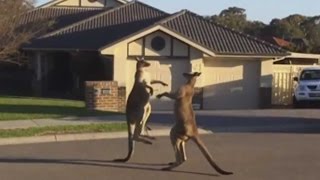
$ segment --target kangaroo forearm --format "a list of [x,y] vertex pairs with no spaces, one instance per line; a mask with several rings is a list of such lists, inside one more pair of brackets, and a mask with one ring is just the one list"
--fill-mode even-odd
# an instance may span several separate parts
[[153,90],[154,91],[152,87],[147,85],[146,84],[146,88],[148,88],[150,92],[150,94],[153,94]]
[[177,98],[175,94],[166,92],[166,93],[163,94],[164,97],[167,97],[171,99],[176,100]]
[[152,84],[160,84],[164,86],[167,86],[167,84],[162,81],[158,80],[153,80],[149,83]]

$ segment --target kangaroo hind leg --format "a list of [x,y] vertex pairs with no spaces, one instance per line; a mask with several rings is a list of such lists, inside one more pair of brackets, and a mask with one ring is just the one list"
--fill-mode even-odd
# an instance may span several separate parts
[[163,170],[171,170],[179,166],[185,162],[187,158],[186,159],[185,148],[185,143],[182,139],[176,138],[178,139],[171,139],[172,143],[175,154],[176,161],[174,162],[169,163],[170,166],[162,169]]
[[129,161],[134,153],[135,144],[134,137],[134,132],[136,128],[136,125],[134,124],[128,124],[128,153],[126,158],[120,159],[115,159],[114,162],[125,162]]

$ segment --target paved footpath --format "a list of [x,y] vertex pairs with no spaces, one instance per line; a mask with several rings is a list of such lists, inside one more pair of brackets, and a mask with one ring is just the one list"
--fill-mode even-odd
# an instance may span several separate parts
[[[303,133],[311,134],[320,132],[320,114],[318,109],[271,109],[269,110],[251,110],[219,111],[201,111],[197,112],[197,122],[202,134],[209,134],[213,132],[236,133],[242,132],[246,133],[250,132],[269,133]],[[26,120],[18,121],[0,121],[0,129],[9,129],[35,127],[66,125],[73,125],[97,123],[104,123],[125,122],[125,116],[121,115],[114,115],[116,116],[98,117],[70,117],[59,119]],[[12,138],[0,139],[0,145],[28,143],[51,142],[58,142],[80,140],[107,139],[127,136],[127,132],[118,132],[116,133],[95,133],[81,134],[59,135],[54,135],[38,137],[16,138]],[[169,134],[170,128],[174,122],[172,112],[153,112],[149,121],[149,125],[153,128],[152,135],[159,136],[165,136]]]
[[[102,123],[116,123],[125,122],[125,115],[114,115],[116,116],[96,117],[69,117],[58,119],[49,119],[27,120],[5,121],[0,121],[0,129],[17,129],[21,128],[42,127],[50,126],[71,125],[101,124]],[[28,137],[6,138],[0,138],[0,145],[26,144],[33,143],[58,142],[75,141],[92,140],[107,139],[124,138],[128,136],[126,131],[121,132],[101,133],[93,133],[71,134],[55,134],[43,136]],[[150,123],[153,129],[150,133],[150,135],[155,136],[168,136],[170,132],[171,126],[173,124]],[[202,134],[209,134],[213,133],[209,130],[206,130],[199,128],[199,132]]]

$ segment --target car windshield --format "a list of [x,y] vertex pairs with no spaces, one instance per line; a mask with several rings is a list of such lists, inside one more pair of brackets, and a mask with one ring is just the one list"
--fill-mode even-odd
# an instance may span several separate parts
[[300,80],[320,80],[320,70],[306,70],[302,71],[300,78]]

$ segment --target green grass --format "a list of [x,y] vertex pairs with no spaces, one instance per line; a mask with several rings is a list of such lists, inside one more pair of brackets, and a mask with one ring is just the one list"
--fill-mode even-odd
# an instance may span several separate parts
[[59,118],[69,116],[103,116],[119,114],[121,113],[99,111],[88,111],[85,107],[85,103],[82,101],[69,100],[59,99],[37,98],[31,97],[22,97],[4,96],[0,96],[0,120],[15,120],[30,119],[53,118]]
[[127,129],[127,125],[124,123],[108,123],[104,124],[99,124],[79,125],[75,125],[57,126],[41,127],[37,127],[22,129],[13,129],[7,130],[1,129],[0,132],[0,138],[21,137],[42,136],[56,134],[68,134],[79,133],[108,132],[114,132],[123,131]]

